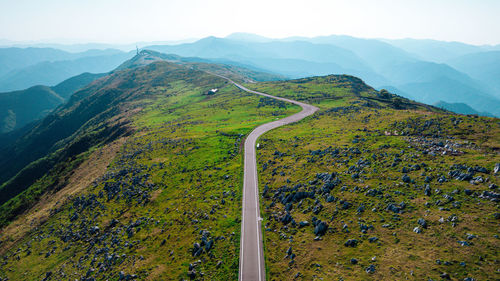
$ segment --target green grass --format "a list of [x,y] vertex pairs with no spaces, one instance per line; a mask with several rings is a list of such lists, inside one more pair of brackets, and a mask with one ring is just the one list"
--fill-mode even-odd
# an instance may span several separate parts
[[[292,280],[298,273],[301,280],[396,280],[407,279],[416,280],[439,279],[442,272],[448,272],[454,281],[473,276],[477,280],[498,278],[498,237],[498,222],[492,215],[499,211],[497,203],[464,194],[464,189],[471,189],[479,194],[491,184],[500,182],[491,172],[495,163],[499,162],[500,129],[498,119],[462,116],[429,111],[421,107],[416,110],[398,110],[362,106],[365,99],[346,90],[345,97],[339,105],[350,109],[331,112],[329,105],[335,106],[340,99],[328,97],[313,101],[322,108],[317,114],[300,122],[268,132],[259,141],[262,146],[258,153],[259,178],[261,191],[265,185],[269,186],[268,196],[260,199],[263,216],[264,240],[268,280]],[[326,195],[319,195],[314,199],[304,199],[301,206],[294,202],[291,214],[297,223],[306,220],[311,223],[313,216],[328,223],[331,230],[319,241],[315,241],[314,226],[300,228],[282,224],[279,220],[285,213],[285,206],[275,194],[278,188],[303,184],[299,190],[311,190],[317,173],[337,173],[342,182],[329,193],[339,200],[326,203]],[[441,141],[449,140],[460,143],[467,141],[476,145],[457,148],[465,153],[461,155],[423,155],[418,143],[411,141],[412,135],[427,135]],[[298,83],[291,81],[285,90],[281,90],[283,84],[273,82],[252,87],[272,94],[304,100],[310,99],[308,93],[298,94],[287,91],[298,86],[327,94],[333,85],[325,83],[321,89],[317,81]],[[490,180],[486,183],[476,185],[450,178],[447,174],[451,165],[456,163],[486,167],[491,174],[476,173]],[[427,167],[407,173],[416,183],[404,183],[401,179],[403,166],[425,163]],[[358,179],[353,178],[349,168],[360,160],[370,160]],[[340,157],[333,157],[330,152],[321,157],[310,153],[315,150],[331,147],[341,149]],[[384,210],[390,202],[397,204],[404,201],[407,206],[401,215]],[[444,201],[443,194],[451,194],[461,207],[453,207],[452,203],[436,205],[437,200]],[[420,234],[413,232],[419,218],[424,218],[430,226]],[[432,197],[425,196],[423,190],[425,176],[433,176],[431,183]],[[291,245],[296,256],[294,264],[284,256]],[[353,248],[343,246],[348,239],[358,239],[358,246]],[[316,215],[312,213],[316,198],[324,208]],[[380,189],[383,194],[372,197],[364,194],[371,189]],[[365,234],[361,233],[359,223],[374,226]],[[460,218],[455,226],[445,220],[453,214]],[[441,173],[450,180],[441,184],[435,181]],[[371,264],[376,265],[376,273],[370,274],[364,271]],[[353,205],[344,211],[340,200],[347,200]],[[396,154],[402,160],[396,167],[390,166]],[[360,154],[349,153],[344,156],[345,150],[359,148]],[[466,233],[476,234],[478,238],[467,240]],[[472,246],[460,246],[459,241],[469,241]],[[365,212],[358,214],[357,210],[362,203]],[[357,265],[350,264],[351,257],[359,260]],[[378,237],[378,242],[368,242],[369,237]],[[343,231],[343,224],[348,225],[349,233]],[[397,137],[385,133],[399,131]],[[442,194],[435,194],[435,188],[442,189]],[[427,120],[434,120],[431,126],[425,125]],[[282,157],[276,156],[276,151],[286,154]],[[445,219],[444,223],[437,222],[441,216]],[[406,124],[415,124],[414,128],[408,128]],[[444,262],[440,265],[436,264],[437,259]],[[389,223],[391,227],[381,227]],[[451,265],[443,265],[446,260]]]
[[[133,101],[134,105],[144,109],[131,117],[136,133],[129,138],[108,169],[108,175],[127,167],[138,170],[138,176],[145,176],[147,182],[154,186],[142,189],[150,200],[146,203],[137,201],[141,196],[133,197],[132,201],[114,198],[108,202],[105,196],[97,199],[103,206],[84,210],[73,224],[68,220],[74,212],[70,204],[55,214],[38,230],[33,232],[11,249],[22,247],[22,252],[11,254],[4,265],[0,266],[0,276],[7,276],[12,280],[39,279],[50,269],[60,279],[63,271],[66,276],[84,276],[90,267],[97,270],[90,275],[98,279],[118,280],[118,271],[138,275],[141,280],[178,280],[187,277],[188,265],[197,261],[203,262],[195,268],[198,272],[202,271],[205,278],[212,280],[231,280],[237,278],[241,212],[242,165],[241,144],[245,135],[260,124],[284,117],[299,111],[300,107],[290,105],[285,108],[274,105],[259,106],[260,97],[242,91],[221,79],[216,79],[208,86],[220,89],[218,93],[210,96],[204,95],[208,87],[194,84],[188,81],[178,80],[163,87],[155,87],[147,90],[149,94],[145,99]],[[60,234],[51,233],[52,226],[63,232],[71,228],[81,230],[76,224],[86,219],[104,230],[113,218],[121,222],[111,232],[117,237],[130,243],[139,242],[130,248],[111,247],[111,252],[125,254],[110,271],[98,272],[96,263],[90,263],[92,258],[85,258],[88,242],[84,241],[63,242]],[[209,254],[193,258],[191,251],[193,244],[201,239],[199,230],[209,230],[212,238],[218,238]],[[87,197],[92,194],[99,195],[107,183],[118,182],[114,177],[99,179],[81,194]],[[124,231],[129,222],[141,219],[148,222],[140,225],[141,229],[129,239]],[[106,243],[110,245],[112,239],[108,236],[95,246],[100,249]],[[55,246],[55,252],[45,259],[45,253]],[[26,255],[27,243],[31,243],[31,255]],[[98,261],[103,261],[105,257],[97,256]],[[78,267],[72,266],[82,258]],[[128,174],[123,180],[134,175]],[[215,265],[222,260],[220,267]],[[165,238],[166,244],[160,246]],[[53,239],[53,244],[47,245]]]
[[[365,280],[438,279],[443,271],[458,281],[469,276],[479,280],[498,279],[498,221],[493,217],[498,211],[498,203],[463,194],[466,188],[481,194],[492,183],[500,184],[498,176],[481,174],[488,182],[475,185],[453,179],[443,183],[435,181],[441,175],[447,176],[450,165],[457,163],[485,167],[491,171],[499,159],[500,128],[497,119],[454,115],[391,95],[383,96],[352,76],[327,76],[294,80],[248,84],[249,88],[314,104],[321,109],[316,114],[301,121],[269,132],[259,139],[258,162],[260,188],[269,187],[269,195],[261,199],[267,280],[292,280],[297,274],[301,280]],[[0,276],[15,280],[43,279],[49,270],[53,279],[83,279],[86,275],[101,280],[119,280],[119,272],[137,275],[139,280],[187,280],[189,264],[195,264],[196,279],[213,280],[236,280],[238,273],[243,162],[241,150],[244,138],[255,126],[298,112],[299,107],[274,102],[242,91],[220,78],[179,68],[173,71],[158,64],[126,74],[134,78],[117,85],[131,88],[124,92],[121,117],[130,122],[131,132],[104,175],[59,209],[55,210],[47,221],[7,249],[0,265]],[[335,172],[341,181],[330,193],[338,201],[326,202],[326,194],[294,204],[291,214],[296,221],[312,221],[313,216],[328,223],[330,230],[317,242],[311,225],[301,228],[283,225],[279,220],[285,211],[279,188],[302,184],[301,190],[320,189],[323,183],[315,185],[316,173]],[[459,143],[462,155],[423,154],[420,142],[413,141],[415,137]],[[210,232],[209,238],[215,241],[211,250],[196,257],[192,255],[193,244],[201,242],[203,229]],[[423,163],[421,169],[407,173],[416,183],[403,183],[401,168]],[[65,171],[60,174],[50,174],[33,185],[42,191]],[[404,213],[396,214],[385,210],[387,204],[405,202]],[[362,161],[369,160],[356,179],[348,168]],[[432,176],[432,196],[424,196],[423,189],[425,176]],[[425,218],[430,226],[420,234],[413,232],[419,218]],[[461,207],[448,203],[436,204],[445,194],[452,195]],[[331,147],[340,149],[339,155],[311,153]],[[284,257],[291,245],[296,256],[294,263]],[[358,239],[358,246],[353,248],[344,246],[346,239]],[[360,223],[374,226],[365,233],[360,233]],[[364,269],[371,264],[376,265],[376,273],[368,274]],[[320,202],[324,209],[314,216],[311,211]],[[215,95],[204,95],[211,87],[220,89]],[[343,209],[340,199],[352,203],[351,208]],[[372,188],[383,193],[373,196],[365,195]],[[452,215],[458,216],[457,224],[445,220]],[[458,240],[467,240],[471,246],[459,246]],[[479,236],[471,240],[466,239],[466,232]],[[81,210],[77,219],[70,220],[76,210]],[[112,196],[110,190],[118,185],[119,191]],[[356,266],[350,263],[351,257],[360,260]],[[379,240],[371,244],[367,238],[375,236]],[[100,227],[97,233],[89,232],[92,226]],[[73,160],[85,161],[86,153]],[[93,150],[106,148],[106,144],[99,144]],[[362,203],[365,208],[362,213],[356,212]],[[402,160],[393,167],[394,157]],[[9,237],[0,236],[0,241],[8,241]],[[451,265],[436,264],[438,259]],[[109,225],[113,219],[119,220],[114,226]],[[349,233],[342,229],[344,224],[348,225]],[[112,265],[106,263],[111,255]]]

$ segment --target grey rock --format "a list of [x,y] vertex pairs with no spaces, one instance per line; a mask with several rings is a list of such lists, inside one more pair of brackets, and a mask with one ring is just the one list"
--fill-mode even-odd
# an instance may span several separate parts
[[301,228],[309,225],[309,222],[307,221],[302,221],[300,222],[299,223],[299,228]]
[[358,243],[358,240],[354,239],[350,239],[348,240],[343,244],[347,247],[356,247]]
[[376,266],[373,264],[369,265],[366,269],[365,267],[365,271],[369,274],[371,274],[375,273],[376,270]]
[[417,222],[417,223],[425,229],[429,226],[428,225],[425,219],[421,218],[419,218]]
[[325,222],[321,221],[316,226],[314,230],[314,234],[318,236],[323,236],[326,232],[328,228],[328,226]]

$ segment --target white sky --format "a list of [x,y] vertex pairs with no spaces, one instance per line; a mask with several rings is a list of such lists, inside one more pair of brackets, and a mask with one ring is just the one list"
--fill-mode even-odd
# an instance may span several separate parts
[[475,44],[500,44],[500,0],[305,0],[299,1],[291,0],[138,0],[0,0],[0,38],[17,41],[49,41],[54,43],[63,41],[82,42],[128,43],[140,41],[163,41],[212,36],[222,37],[234,32],[248,32],[276,38],[291,36],[311,36],[339,34],[371,38],[425,38],[450,41],[458,41]]

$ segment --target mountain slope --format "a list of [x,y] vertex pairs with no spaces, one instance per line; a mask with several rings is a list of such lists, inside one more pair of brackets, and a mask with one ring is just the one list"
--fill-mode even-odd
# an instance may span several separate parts
[[53,87],[41,86],[36,86],[20,91],[0,93],[0,132],[5,133],[22,127],[29,123],[45,117],[51,111],[58,106],[63,103],[77,90],[83,87],[97,79],[104,76],[106,74],[98,74],[84,73],[68,79]]
[[374,39],[365,39],[348,36],[339,36],[334,35],[330,36],[323,36],[306,39],[309,41],[314,43],[329,44],[341,47],[352,51],[366,62],[372,67],[378,69],[385,67],[392,64],[404,62],[413,62],[419,59],[414,56],[414,55],[391,45]]
[[51,110],[63,102],[65,100],[49,87],[43,86],[36,86],[25,90],[6,93],[0,93],[0,132],[3,133],[10,131],[23,126],[28,123],[44,116]]
[[263,234],[268,280],[315,280],[401,280],[405,279],[426,280],[470,280],[489,279],[497,275],[498,211],[498,177],[500,138],[499,119],[434,112],[427,108],[395,110],[380,102],[391,95],[382,92],[377,100],[365,94],[359,95],[377,103],[354,103],[331,86],[336,80],[320,77],[251,85],[252,89],[289,98],[299,99],[320,107],[320,112],[313,118],[271,132],[261,137],[257,161],[260,187]]
[[219,38],[209,37],[193,43],[170,46],[150,46],[146,48],[166,53],[171,53],[183,56],[193,56],[205,58],[224,58],[239,61],[250,61],[254,59],[268,60],[277,59],[288,59],[305,60],[318,63],[335,63],[345,68],[365,70],[369,72],[369,67],[353,53],[349,50],[330,45],[322,44],[313,44],[303,41],[283,42],[277,41],[261,43],[257,42],[244,42]]
[[[206,76],[213,77],[207,71],[224,75],[238,81],[254,81],[243,76],[248,72],[253,75],[255,73],[230,66],[186,62],[172,63],[160,61],[169,55],[154,54],[163,56],[152,59],[143,59],[154,57],[151,52],[143,51],[129,62],[123,64],[124,67],[74,93],[68,101],[42,120],[38,122],[29,130],[12,142],[4,142],[4,147],[0,148],[0,181],[5,183],[0,194],[0,202],[5,202],[28,187],[35,180],[63,158],[77,153],[59,149],[65,147],[78,146],[74,149],[80,153],[82,149],[88,149],[88,143],[83,144],[79,143],[83,139],[93,145],[112,137],[104,135],[116,130],[121,132],[123,126],[116,127],[115,120],[109,124],[108,119],[132,109],[124,108],[122,104],[128,104],[137,99],[145,100],[148,93],[142,86],[156,87],[164,81],[186,76],[185,80],[196,84],[197,77],[190,78],[188,73],[195,73],[199,76]],[[46,156],[40,163],[32,162]],[[87,134],[94,135],[91,142]],[[35,167],[28,167],[29,163],[35,163]],[[137,66],[137,61],[146,62]],[[25,166],[30,169],[22,170]]]
[[500,116],[500,100],[496,99],[481,91],[460,80],[455,80],[448,77],[437,77],[433,80],[417,83],[411,83],[398,85],[398,89],[399,89],[414,96],[416,100],[431,104],[435,103],[441,100],[448,102],[460,102],[465,103],[478,111],[480,110],[490,112],[496,116]]
[[50,88],[52,88],[59,95],[66,100],[69,99],[72,94],[76,91],[80,89],[94,81],[107,75],[106,73],[101,73],[95,74],[86,72],[79,75],[74,76]]
[[47,48],[0,48],[0,65],[3,65],[0,69],[0,77],[15,69],[23,68],[40,62],[47,61],[62,60],[66,60],[71,58],[71,54],[57,49]]

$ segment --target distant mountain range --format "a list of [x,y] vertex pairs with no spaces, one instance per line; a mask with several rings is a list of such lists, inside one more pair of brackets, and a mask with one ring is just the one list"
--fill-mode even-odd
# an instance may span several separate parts
[[[142,48],[182,57],[187,61],[222,63],[253,70],[259,75],[255,80],[295,78],[333,74],[350,74],[361,78],[367,83],[378,89],[385,88],[392,92],[414,100],[430,104],[441,102],[450,104],[463,103],[481,114],[500,116],[500,46],[477,46],[456,42],[447,42],[432,40],[403,39],[399,40],[377,39],[364,39],[347,36],[295,37],[280,39],[273,39],[246,33],[236,33],[223,38],[209,37],[189,43],[176,44],[170,43],[152,45]],[[0,48],[0,92],[23,90],[38,85],[55,85],[71,77],[85,72],[102,73],[111,71],[135,55],[135,51],[125,52],[115,49],[85,49],[113,46],[100,44],[79,44],[77,45],[48,45],[71,50],[78,50],[82,52],[69,52],[54,48]],[[458,113],[467,113],[470,111],[459,111],[460,107],[455,107]],[[263,77],[263,72],[270,73],[267,77]]]
[[126,60],[134,56],[133,52],[126,53],[115,49],[93,50],[88,50],[84,52],[73,53],[51,48],[0,48],[0,92],[12,91],[24,89],[37,85],[55,85],[66,79],[85,72],[98,73],[108,72],[114,69]]
[[294,37],[282,39],[272,39],[252,34],[238,33],[224,38],[208,37],[192,43],[173,45],[153,45],[145,48],[165,53],[214,59],[223,59],[251,66],[290,78],[298,78],[307,76],[331,74],[349,74],[360,77],[369,84],[377,88],[388,88],[409,98],[430,104],[442,101],[450,103],[465,103],[479,112],[489,112],[500,117],[500,79],[495,79],[500,71],[499,54],[500,46],[475,46],[462,43],[408,39],[402,40],[364,39],[347,36],[327,36],[310,38],[302,37]]
[[435,106],[449,111],[456,112],[460,112],[463,114],[479,115],[486,116],[490,116],[492,115],[486,112],[479,112],[475,110],[469,106],[463,103],[449,103],[441,101],[438,102],[433,105]]

